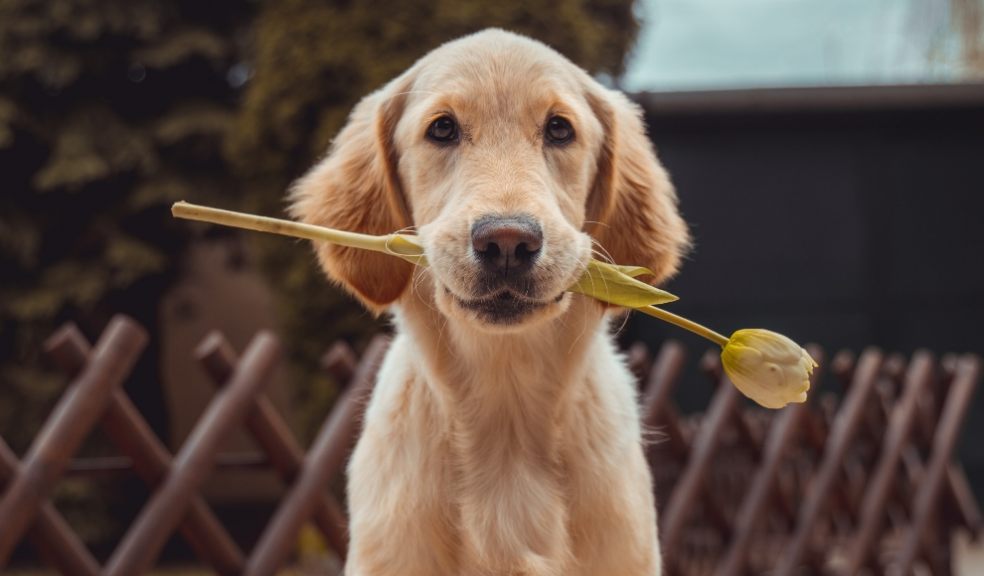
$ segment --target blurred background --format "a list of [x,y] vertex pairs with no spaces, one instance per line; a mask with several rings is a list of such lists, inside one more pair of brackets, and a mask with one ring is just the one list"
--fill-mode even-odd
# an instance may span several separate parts
[[[329,344],[342,338],[358,349],[385,326],[324,281],[306,244],[172,220],[168,207],[177,199],[283,217],[285,189],[324,151],[356,102],[444,41],[494,25],[545,41],[613,87],[627,91],[645,110],[652,138],[679,191],[682,212],[692,228],[696,247],[669,289],[683,297],[673,310],[720,329],[765,326],[831,350],[872,346],[908,355],[916,349],[984,354],[984,1],[980,0],[457,0],[284,0],[264,2],[249,0],[0,0],[0,414],[0,434],[19,455],[25,451],[64,388],[64,379],[42,358],[42,341],[63,322],[74,320],[93,341],[114,313],[128,313],[148,329],[152,341],[126,386],[127,393],[172,452],[179,447],[211,396],[211,386],[188,358],[208,329],[219,328],[239,350],[261,327],[276,330],[286,345],[286,362],[267,391],[304,443],[310,440],[331,408],[340,387],[317,364]],[[148,497],[141,483],[124,480],[71,480],[60,483],[55,502],[88,544],[106,553]],[[280,493],[272,474],[256,472],[213,478],[210,499],[249,519],[251,509],[268,510]],[[984,434],[984,402],[978,393],[968,418],[960,455],[977,496],[984,497],[984,453],[971,444]],[[680,339],[699,351],[705,344],[649,318],[633,318],[618,334],[623,344]],[[686,410],[706,407],[711,387],[682,387],[676,401]],[[96,434],[85,442],[82,455],[98,456],[115,452]]]

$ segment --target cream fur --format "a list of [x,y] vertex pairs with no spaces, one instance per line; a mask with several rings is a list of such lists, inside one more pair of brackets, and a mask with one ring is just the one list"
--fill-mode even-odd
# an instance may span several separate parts
[[[635,386],[609,335],[609,312],[596,301],[563,292],[585,267],[595,242],[619,263],[649,265],[659,282],[675,271],[688,238],[686,228],[676,209],[676,196],[645,135],[638,110],[621,94],[605,89],[557,53],[533,40],[491,29],[442,46],[358,106],[327,157],[297,184],[293,196],[293,213],[308,222],[377,234],[414,225],[432,265],[415,272],[395,259],[322,245],[317,252],[327,272],[374,310],[392,312],[398,333],[382,368],[349,469],[351,544],[347,576],[561,576],[652,576],[661,573],[651,479],[643,453]],[[534,296],[545,304],[514,325],[490,325],[456,302],[471,295],[477,270],[469,240],[470,224],[483,214],[530,214],[543,224],[544,244],[534,274]],[[456,147],[438,147],[422,138],[430,120],[448,112],[461,124],[462,140]],[[576,140],[564,148],[547,146],[539,129],[551,114],[562,114],[575,127]]]

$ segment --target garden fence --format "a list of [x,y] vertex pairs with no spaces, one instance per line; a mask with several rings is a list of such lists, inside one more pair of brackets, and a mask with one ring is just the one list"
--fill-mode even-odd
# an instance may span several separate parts
[[[644,424],[654,437],[647,447],[656,483],[665,574],[737,576],[744,574],[910,574],[918,567],[940,576],[951,573],[952,534],[961,527],[978,536],[982,517],[960,464],[952,459],[960,428],[981,373],[981,360],[973,355],[936,357],[922,350],[907,358],[868,348],[858,356],[840,351],[828,363],[818,346],[809,349],[820,362],[810,402],[773,412],[750,407],[722,373],[718,356],[709,352],[700,360],[701,372],[714,383],[715,391],[706,412],[682,415],[671,398],[685,368],[687,352],[681,344],[669,341],[652,358],[642,344],[628,349],[630,365],[639,378]],[[68,377],[69,386],[21,460],[0,438],[0,571],[6,566],[15,547],[26,538],[36,547],[41,558],[62,574],[85,576],[133,576],[153,567],[170,535],[178,531],[200,560],[222,575],[271,576],[287,563],[304,523],[313,523],[336,554],[344,560],[347,545],[345,508],[326,488],[342,470],[358,436],[360,419],[388,344],[386,336],[375,337],[360,358],[343,342],[326,353],[323,367],[347,387],[306,452],[262,390],[279,361],[279,344],[273,335],[261,331],[239,357],[220,333],[210,334],[195,351],[197,359],[218,390],[177,454],[169,453],[121,388],[149,338],[143,329],[127,317],[115,317],[93,347],[73,324],[60,329],[46,342],[46,352]],[[134,472],[149,488],[151,496],[110,557],[100,565],[49,500],[59,480],[67,474],[94,469]],[[224,527],[200,492],[216,468],[270,466],[286,485],[283,497],[255,545],[245,552]],[[119,458],[81,459],[73,455],[97,425],[123,455]],[[263,452],[255,457],[220,453],[223,440],[244,425]],[[829,365],[841,389],[836,395],[818,388],[823,368]]]

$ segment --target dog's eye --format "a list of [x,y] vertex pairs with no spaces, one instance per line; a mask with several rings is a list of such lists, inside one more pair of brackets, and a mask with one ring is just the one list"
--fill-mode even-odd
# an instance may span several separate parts
[[557,116],[552,116],[547,122],[546,127],[544,132],[547,142],[554,145],[561,145],[566,144],[573,140],[574,136],[574,130],[569,121],[563,117]]
[[428,128],[426,134],[429,139],[437,143],[444,144],[452,143],[458,140],[459,133],[457,124],[454,119],[448,116],[443,116],[433,121]]

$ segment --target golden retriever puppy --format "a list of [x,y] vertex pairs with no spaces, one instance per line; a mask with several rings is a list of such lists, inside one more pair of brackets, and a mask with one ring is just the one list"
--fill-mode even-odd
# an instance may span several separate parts
[[316,247],[326,273],[375,311],[390,310],[397,331],[367,410],[364,431],[349,465],[350,551],[347,576],[523,575],[528,576],[651,576],[661,573],[651,478],[644,456],[634,381],[612,343],[608,309],[597,301],[564,291],[580,276],[595,250],[619,263],[649,266],[658,283],[676,270],[688,233],[677,211],[675,193],[646,136],[639,109],[540,42],[499,30],[488,30],[442,45],[356,107],[326,158],[295,184],[292,213],[304,222],[375,234],[414,229],[426,250],[430,267],[417,269],[394,257],[329,245]]

